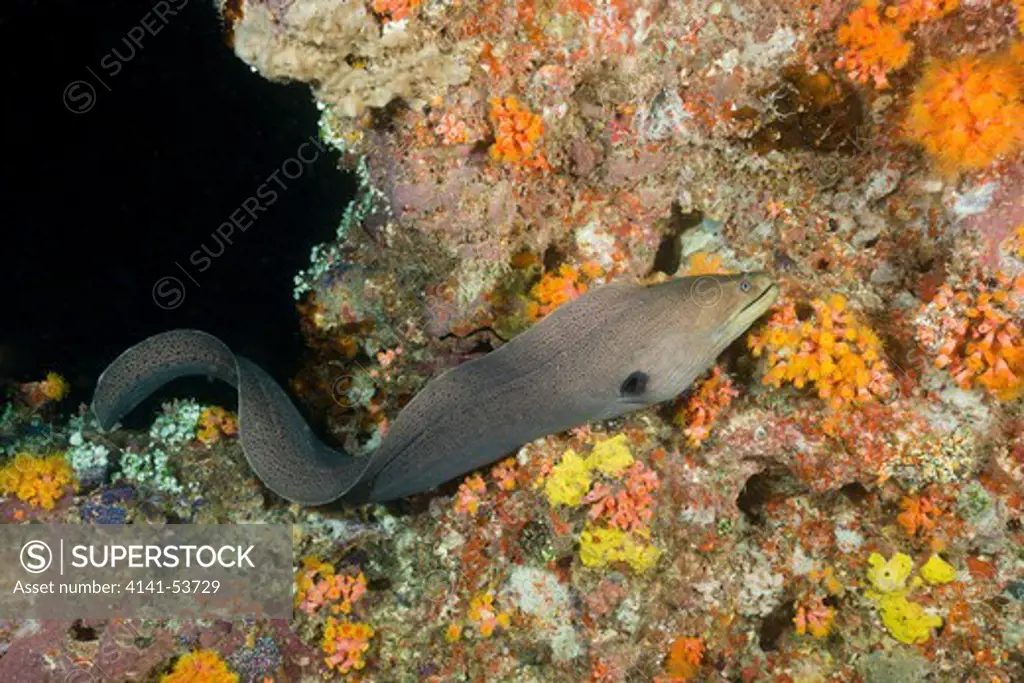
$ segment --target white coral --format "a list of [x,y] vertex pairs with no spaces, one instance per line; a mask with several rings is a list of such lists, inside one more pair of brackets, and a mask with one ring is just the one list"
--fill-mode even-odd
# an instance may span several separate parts
[[297,0],[283,8],[246,3],[244,16],[234,27],[234,48],[237,55],[268,79],[300,81],[313,84],[317,97],[339,116],[356,118],[368,107],[384,107],[396,98],[401,98],[417,109],[432,96],[442,93],[446,88],[467,81],[470,70],[459,57],[459,48],[444,53],[421,24],[415,22],[381,33],[377,21],[364,3],[355,1]]

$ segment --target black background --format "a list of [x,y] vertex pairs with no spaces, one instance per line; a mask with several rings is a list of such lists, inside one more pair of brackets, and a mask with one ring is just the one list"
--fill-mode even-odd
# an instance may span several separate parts
[[[4,118],[2,125],[2,210],[0,226],[0,378],[22,381],[40,379],[49,369],[63,373],[72,383],[72,403],[88,400],[99,371],[123,349],[153,333],[181,326],[207,330],[268,369],[280,382],[286,380],[301,350],[291,277],[308,263],[310,247],[331,239],[353,189],[352,175],[336,170],[337,154],[328,148],[267,210],[202,274],[188,263],[189,255],[204,244],[217,248],[210,236],[315,131],[318,112],[306,85],[271,83],[249,69],[226,45],[218,13],[211,0],[191,0],[165,23],[156,36],[148,35],[114,77],[100,64],[115,48],[122,57],[132,54],[125,37],[157,2],[6,1],[0,11],[0,40]],[[177,276],[187,288],[184,301],[175,310],[162,310],[153,300],[153,285],[163,276]],[[64,105],[65,88],[80,79],[95,87],[96,102],[86,113],[74,114]],[[188,267],[198,286],[182,275],[175,263]]]

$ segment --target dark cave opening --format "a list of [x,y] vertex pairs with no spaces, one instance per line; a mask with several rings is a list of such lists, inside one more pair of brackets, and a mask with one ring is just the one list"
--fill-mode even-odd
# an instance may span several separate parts
[[4,129],[2,286],[5,316],[0,327],[0,377],[17,381],[39,380],[50,370],[62,373],[73,386],[68,407],[88,400],[99,372],[122,350],[152,334],[177,327],[198,328],[214,334],[285,382],[302,350],[292,292],[293,274],[307,266],[311,246],[330,240],[356,185],[351,176],[337,170],[337,153],[316,143],[318,113],[307,85],[271,83],[249,69],[228,47],[214,3],[168,1],[158,17],[151,6],[120,0],[88,4],[16,2],[0,11],[0,36],[9,56],[2,64],[10,120]]

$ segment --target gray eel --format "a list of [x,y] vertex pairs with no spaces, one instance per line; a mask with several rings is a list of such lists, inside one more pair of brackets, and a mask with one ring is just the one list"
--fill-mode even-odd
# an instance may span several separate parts
[[777,296],[777,286],[767,273],[684,277],[649,286],[615,283],[599,287],[555,310],[540,322],[491,353],[451,369],[431,380],[397,416],[378,450],[364,459],[352,457],[320,442],[282,388],[261,367],[235,354],[216,337],[196,330],[175,330],[152,336],[122,353],[100,376],[91,405],[101,426],[108,428],[166,382],[187,375],[209,375],[229,383],[237,389],[240,441],[251,468],[267,487],[289,501],[307,505],[325,504],[343,496],[350,502],[387,501],[422,492],[497,460],[524,443],[586,423],[613,417],[676,397],[713,364],[718,355],[768,309]]

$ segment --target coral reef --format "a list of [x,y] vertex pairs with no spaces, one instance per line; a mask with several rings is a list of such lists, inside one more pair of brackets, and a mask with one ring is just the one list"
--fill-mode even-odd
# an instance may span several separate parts
[[938,62],[929,66],[911,96],[906,128],[909,137],[924,147],[943,169],[950,171],[984,168],[1003,155],[1014,154],[1024,143],[1024,73],[1018,59],[1012,53],[983,57],[961,57],[949,62]]
[[[491,681],[996,682],[1024,681],[1024,340],[1024,174],[1021,3],[942,0],[658,3],[640,0],[419,1],[223,0],[222,9],[234,52],[264,78],[307,84],[320,112],[320,137],[355,174],[358,190],[330,241],[314,249],[294,288],[307,353],[289,388],[328,438],[355,454],[374,450],[400,411],[433,376],[503,344],[571,299],[610,283],[768,269],[780,284],[777,307],[676,402],[539,438],[496,464],[436,490],[389,506],[298,508],[261,489],[244,462],[233,414],[190,401],[167,405],[148,430],[101,430],[86,415],[66,415],[65,384],[53,378],[8,387],[0,412],[0,516],[6,523],[284,523],[294,527],[295,611],[291,621],[138,621],[130,650],[104,674],[115,680],[156,680],[201,670],[216,680]],[[11,680],[69,680],[52,655],[58,644],[85,662],[118,637],[123,620],[90,623],[0,623],[4,674]],[[713,307],[714,289],[693,289]]]

